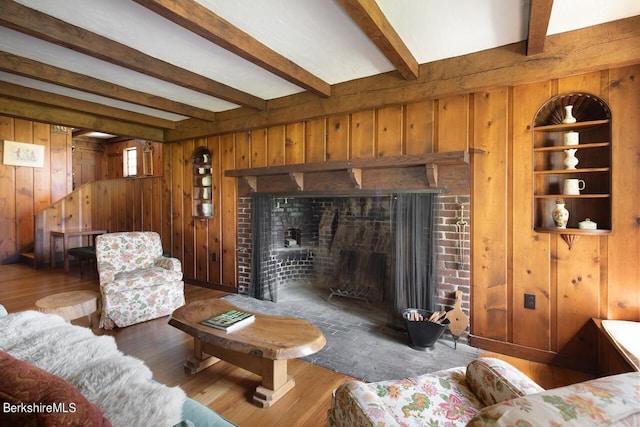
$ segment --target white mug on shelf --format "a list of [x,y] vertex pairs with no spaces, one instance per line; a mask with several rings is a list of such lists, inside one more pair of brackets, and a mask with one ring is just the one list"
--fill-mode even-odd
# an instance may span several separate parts
[[206,170],[204,167],[202,167],[198,168],[199,175],[200,174],[205,174]]
[[581,190],[584,190],[585,186],[585,181],[583,180],[571,178],[572,179],[565,179],[564,184],[564,189],[563,194],[568,195],[579,195]]
[[211,203],[203,203],[202,206],[202,212],[203,216],[212,216],[213,214],[213,207]]
[[569,146],[574,145],[578,145],[579,143],[579,133],[575,131],[571,131],[564,134],[564,145]]

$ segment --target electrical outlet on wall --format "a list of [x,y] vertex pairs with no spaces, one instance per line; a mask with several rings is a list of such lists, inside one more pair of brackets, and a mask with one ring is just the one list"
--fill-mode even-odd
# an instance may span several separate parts
[[525,292],[524,297],[524,308],[526,309],[530,309],[535,310],[535,306],[536,298],[534,294],[526,294]]

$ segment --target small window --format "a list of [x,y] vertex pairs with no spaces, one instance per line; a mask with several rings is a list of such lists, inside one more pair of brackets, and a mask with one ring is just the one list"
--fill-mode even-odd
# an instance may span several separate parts
[[137,176],[137,149],[134,147],[130,148],[126,148],[124,154],[124,177],[131,176]]

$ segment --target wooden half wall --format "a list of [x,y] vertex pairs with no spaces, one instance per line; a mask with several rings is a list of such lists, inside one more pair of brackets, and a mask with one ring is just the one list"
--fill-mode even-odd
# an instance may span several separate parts
[[[50,266],[50,234],[51,230],[103,229],[109,232],[128,231],[156,231],[161,234],[164,250],[171,253],[169,228],[163,221],[162,179],[158,177],[95,181],[84,185],[35,214],[35,237],[34,250],[36,267]],[[60,242],[56,240],[56,264],[60,265],[63,256]],[[70,246],[87,246],[79,236],[70,242]]]

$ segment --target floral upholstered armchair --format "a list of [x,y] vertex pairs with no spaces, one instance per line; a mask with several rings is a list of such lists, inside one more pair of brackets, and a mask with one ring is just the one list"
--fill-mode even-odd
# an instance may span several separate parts
[[177,308],[185,303],[183,275],[180,261],[175,258],[164,257],[159,234],[154,232],[121,232],[101,235],[96,237],[96,257],[102,300],[102,313],[99,327],[112,330],[114,326],[123,327],[171,314]]

